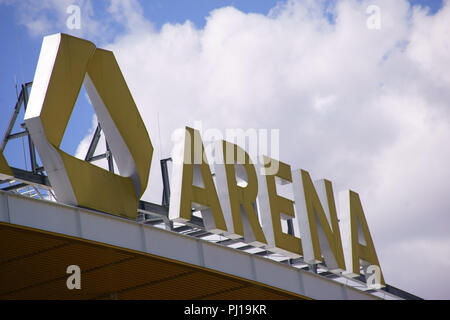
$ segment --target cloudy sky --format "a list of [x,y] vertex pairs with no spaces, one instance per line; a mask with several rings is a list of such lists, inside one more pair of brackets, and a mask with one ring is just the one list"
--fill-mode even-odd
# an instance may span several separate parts
[[[172,146],[171,137],[175,129],[200,122],[203,129],[279,129],[279,159],[290,164],[293,169],[302,168],[309,171],[313,179],[327,178],[332,181],[336,192],[349,189],[359,192],[386,281],[390,284],[425,298],[450,299],[450,84],[450,1],[408,1],[404,0],[338,1],[171,1],[70,1],[50,0],[36,1],[0,0],[0,33],[3,40],[0,63],[0,132],[4,131],[15,101],[15,83],[32,81],[43,35],[65,32],[91,40],[99,47],[113,50],[147,127],[155,149],[149,186],[142,199],[157,202],[161,200],[159,159],[170,156]],[[63,150],[83,157],[95,124],[94,114],[83,89],[62,145]],[[21,144],[11,145],[4,151],[11,166],[25,167]],[[72,4],[79,5],[81,16],[80,29],[69,29],[67,7]]]

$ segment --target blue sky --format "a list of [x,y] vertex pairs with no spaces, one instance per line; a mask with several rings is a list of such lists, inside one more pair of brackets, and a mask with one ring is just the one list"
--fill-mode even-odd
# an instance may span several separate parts
[[[2,135],[9,121],[9,117],[16,99],[15,81],[20,89],[21,83],[32,81],[39,54],[42,37],[31,34],[24,24],[20,15],[23,9],[14,1],[4,3],[0,0],[0,35],[3,40],[0,63],[0,106],[1,110],[0,125],[0,131]],[[187,20],[191,21],[197,28],[203,28],[211,11],[215,9],[227,6],[232,6],[245,13],[259,13],[265,15],[281,1],[273,0],[247,0],[243,1],[233,0],[199,0],[194,2],[181,0],[163,0],[159,1],[140,1],[145,18],[152,22],[155,29],[159,30],[166,23],[174,24],[183,23]],[[85,92],[83,88],[74,111],[62,143],[62,148],[67,152],[74,154],[79,142],[86,134],[91,126],[91,119],[93,111],[84,98]],[[94,1],[93,19],[108,25],[108,32],[105,39],[111,40],[124,32],[124,26],[111,20],[106,10],[109,1]],[[7,158],[11,165],[24,168],[25,164],[21,140],[15,140],[8,145],[5,151]],[[442,5],[442,0],[409,0],[410,4],[430,7],[430,14],[437,12]],[[45,16],[50,20],[57,20],[57,13],[50,7],[37,12],[36,16]],[[53,25],[49,33],[70,32],[63,23],[59,25]],[[324,7],[328,4],[332,5],[335,1],[326,1]],[[16,127],[15,131],[21,129]]]
[[[0,56],[0,135],[5,131],[16,100],[15,83],[32,81],[44,35],[60,32],[68,33],[65,8],[72,3],[82,5],[82,37],[92,40],[97,46],[113,50],[147,127],[155,149],[148,192],[157,198],[146,201],[160,201],[160,190],[152,182],[160,183],[159,155],[168,156],[171,131],[199,119],[211,128],[280,128],[280,160],[310,171],[312,179],[327,178],[334,182],[336,191],[350,188],[360,193],[386,280],[390,283],[424,297],[450,297],[450,289],[441,284],[449,281],[450,255],[449,217],[450,153],[444,147],[450,139],[449,49],[450,9],[449,1],[401,0],[379,0],[385,23],[379,32],[368,30],[365,23],[368,0],[324,1],[320,7],[316,1],[292,0],[298,5],[288,8],[283,1],[259,0],[222,1],[202,0],[121,1],[123,13],[111,11],[116,0],[93,1],[89,0],[0,0],[0,34],[2,41]],[[62,149],[74,155],[91,128],[93,112],[82,89],[62,143]],[[11,166],[25,168],[21,138],[8,143],[5,155]],[[277,5],[282,8],[280,15],[267,17],[269,11]],[[311,7],[322,11],[317,16],[305,14]],[[155,125],[157,114],[161,122],[161,135]],[[342,18],[335,21],[336,6]],[[419,6],[412,16],[411,6]],[[425,269],[427,276],[418,277]],[[187,19],[194,25],[184,24]]]
[[[16,98],[15,82],[17,81],[19,93],[21,83],[32,81],[40,50],[42,37],[30,35],[29,31],[20,21],[20,8],[15,4],[4,3],[0,2],[0,34],[4,42],[1,53],[0,65],[1,69],[0,84],[0,104],[1,108],[0,131],[2,135],[6,129]],[[194,23],[196,27],[202,28],[205,24],[210,11],[225,6],[233,6],[246,13],[251,12],[265,14],[276,5],[277,1],[271,0],[257,0],[235,1],[202,0],[191,2],[179,0],[171,1],[144,1],[140,2],[146,18],[151,21],[156,29],[167,23],[184,23],[187,19]],[[62,148],[67,152],[74,154],[78,144],[88,131],[91,126],[91,119],[93,111],[84,98],[85,92],[83,88],[62,143]],[[107,38],[112,39],[125,31],[120,23],[112,23],[106,12],[108,1],[94,1],[94,19],[108,23],[109,27]],[[11,165],[25,169],[24,155],[22,151],[22,140],[14,140],[8,144],[5,153]],[[47,8],[41,12],[50,19],[56,19],[56,12],[52,12],[51,8]],[[65,25],[53,28],[49,33],[70,32]],[[20,131],[20,127],[16,126],[14,132]],[[18,118],[23,120],[23,112]],[[30,165],[28,157],[27,159],[28,169]]]

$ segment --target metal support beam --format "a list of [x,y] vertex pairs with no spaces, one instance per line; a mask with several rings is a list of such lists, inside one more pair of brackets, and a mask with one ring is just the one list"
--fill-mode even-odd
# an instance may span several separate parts
[[253,253],[258,256],[266,256],[272,253],[267,250],[263,250],[265,251],[261,251],[256,253]]
[[26,131],[17,132],[19,133],[10,134],[7,138],[7,140],[10,140],[18,138],[25,136],[29,135],[28,134],[28,131],[24,130]]
[[218,244],[220,244],[228,246],[239,242],[243,242],[244,241],[241,237],[240,239],[227,239],[215,242]]
[[172,230],[173,231],[178,233],[190,230],[193,229],[189,226],[179,226],[181,227],[177,227]]
[[163,188],[162,205],[165,206],[169,206],[170,200],[170,185],[167,162],[173,160],[170,158],[166,158],[168,159],[164,159],[160,160],[161,169],[163,184]]
[[8,126],[6,130],[0,146],[0,151],[4,150],[9,139],[7,138],[10,136],[18,115],[20,111],[21,106],[24,100],[24,96],[23,91],[22,89],[19,95],[18,99],[14,108],[14,111],[10,119]]
[[5,191],[17,190],[17,189],[29,186],[28,184],[24,183],[19,183],[17,184],[11,185],[7,187],[0,189],[0,190]]
[[146,219],[144,222],[144,224],[149,225],[155,225],[163,223],[165,223],[164,219],[160,218],[158,219]]
[[330,279],[338,278],[341,276],[337,274],[330,272],[326,271],[324,272],[319,273],[319,275],[326,277]]
[[92,161],[91,159],[93,156],[101,136],[101,128],[99,124],[98,124],[93,136],[86,155],[85,157],[85,161]]
[[0,145],[0,151],[4,150],[8,141],[14,139],[26,136],[28,136],[28,143],[29,153],[31,165],[31,173],[37,173],[38,165],[37,166],[36,153],[35,148],[28,131],[26,127],[23,125],[24,130],[20,132],[16,133],[11,133],[17,120],[17,117],[23,104],[25,113],[28,101],[28,90],[32,85],[32,81],[21,85],[21,90],[15,105],[14,110],[9,122],[8,126],[6,130],[2,141]]
[[242,251],[250,249],[255,248],[254,246],[250,245],[246,245],[244,246],[235,248]]
[[290,235],[294,235],[294,230],[293,223],[292,219],[288,219],[287,222],[287,233]]
[[51,187],[48,177],[43,175],[30,172],[22,169],[11,167],[11,169],[13,173],[15,178],[29,184],[33,184],[44,187],[45,188]]
[[399,297],[403,299],[410,300],[423,300],[423,299],[415,295],[402,290],[393,286],[386,284],[386,287],[382,288],[381,290],[393,295]]
[[98,155],[97,155],[90,158],[91,159],[87,161],[91,162],[103,159],[108,158],[108,154],[106,153]]
[[114,169],[112,153],[111,152],[108,143],[105,138],[106,146],[106,155],[108,163],[108,168],[110,172],[114,173]]
[[203,230],[197,230],[199,231],[195,231],[191,233],[187,233],[187,235],[199,238],[200,237],[211,235],[212,235],[211,233]]
[[164,218],[168,218],[168,208],[160,205],[144,201],[140,200],[138,206],[138,211],[144,213],[151,213],[156,214]]
[[[38,165],[37,164],[35,147],[30,135],[28,133],[28,145],[29,149],[31,166],[31,170],[33,173],[37,173],[36,168],[37,170]],[[28,101],[28,87],[25,83],[24,85],[22,85],[24,107],[25,112],[27,107]]]
[[317,264],[309,264],[309,268],[308,266],[309,271],[310,271],[316,274],[318,273],[317,270]]
[[96,129],[92,138],[87,152],[85,157],[85,161],[91,162],[99,160],[106,158],[108,163],[108,170],[114,174],[113,156],[105,137],[106,147],[106,151],[105,153],[100,155],[94,156],[94,154],[98,145],[99,141],[101,137],[101,132],[102,130],[100,124],[97,124],[97,125]]

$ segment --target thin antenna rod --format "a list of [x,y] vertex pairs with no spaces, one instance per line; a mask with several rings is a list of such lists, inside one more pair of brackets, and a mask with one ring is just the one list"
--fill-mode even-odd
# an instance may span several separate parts
[[162,150],[162,145],[161,132],[160,127],[159,112],[157,112],[158,129],[159,138],[160,148],[160,159],[162,159],[163,158],[162,153],[163,153]]
[[17,49],[18,54],[17,56],[18,60],[19,68],[20,75],[22,79],[22,83],[25,83],[24,76],[23,60],[22,51],[23,47],[22,44],[22,40],[20,32],[17,26],[15,26],[15,30],[16,38],[15,36]]
[[17,102],[19,99],[18,89],[17,82],[17,76],[15,73],[14,77],[14,81],[16,94]]
[[26,155],[25,149],[24,138],[25,137],[21,137],[22,141],[23,154],[24,158],[25,169],[28,170]]

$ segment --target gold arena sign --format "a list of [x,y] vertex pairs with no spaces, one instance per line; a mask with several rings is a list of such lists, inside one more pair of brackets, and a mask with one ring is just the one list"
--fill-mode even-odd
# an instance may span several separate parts
[[[112,52],[97,48],[91,42],[63,34],[56,34],[44,38],[25,118],[26,125],[38,152],[58,201],[71,205],[81,206],[136,220],[138,202],[147,186],[153,150],[147,131]],[[379,262],[358,194],[352,191],[340,192],[340,216],[338,220],[332,184],[329,180],[312,181],[308,172],[303,170],[292,170],[289,164],[263,156],[262,167],[252,162],[248,153],[237,145],[226,141],[218,141],[215,147],[214,177],[211,171],[200,134],[197,130],[186,127],[179,159],[174,159],[171,184],[169,219],[176,222],[185,222],[190,220],[194,211],[200,211],[207,231],[235,239],[243,238],[243,242],[294,258],[303,257],[306,263],[314,264],[325,261],[328,269],[333,272],[343,272],[351,276],[361,275],[361,268],[379,267]],[[84,83],[121,175],[115,174],[72,156],[61,150],[60,145],[77,98]],[[13,174],[4,156],[0,152],[0,178],[12,178]],[[279,183],[292,185],[294,201],[279,195],[276,188]],[[290,219],[300,237],[284,232],[282,226],[282,219]],[[378,285],[383,287],[385,283],[380,270]],[[244,185],[237,180],[245,180]]]

